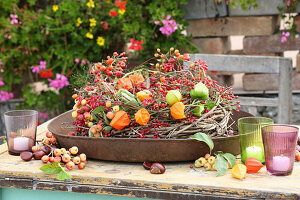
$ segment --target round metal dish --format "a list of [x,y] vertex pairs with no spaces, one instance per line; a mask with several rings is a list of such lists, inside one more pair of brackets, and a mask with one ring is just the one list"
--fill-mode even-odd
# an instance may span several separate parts
[[[165,162],[188,161],[195,160],[209,152],[209,148],[205,143],[190,139],[150,139],[128,138],[101,138],[77,136],[70,136],[66,134],[74,129],[70,128],[74,119],[72,118],[71,113],[73,111],[68,111],[53,119],[48,126],[48,130],[52,132],[57,139],[58,142],[62,147],[69,148],[73,146],[77,146],[81,152],[84,152],[88,158],[111,161],[140,162],[148,161],[153,162]],[[215,138],[213,139],[215,147],[214,146],[214,151],[221,151],[236,154],[240,153],[239,136],[230,136],[232,137]],[[235,112],[232,117],[234,121],[233,129],[237,130],[237,120],[242,117],[251,116],[251,114],[241,111],[239,113]]]

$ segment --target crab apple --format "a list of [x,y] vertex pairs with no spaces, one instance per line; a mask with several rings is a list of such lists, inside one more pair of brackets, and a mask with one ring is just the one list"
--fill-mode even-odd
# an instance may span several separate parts
[[49,160],[50,159],[49,156],[45,155],[41,158],[41,159],[43,163],[47,163]]
[[71,160],[71,156],[67,154],[64,154],[62,157],[62,161],[66,163],[67,163]]
[[72,97],[74,99],[78,98],[78,95],[77,94],[73,94]]
[[88,124],[88,128],[89,126],[91,128],[94,124],[92,123],[94,122],[88,122],[87,126]]
[[54,162],[61,162],[61,157],[60,156],[56,156],[55,158],[54,156]]
[[113,107],[113,111],[116,112],[120,111],[119,110],[119,106],[117,105]]
[[82,152],[79,156],[81,162],[82,160],[82,162],[86,161],[86,155],[83,153]]
[[61,150],[62,154],[65,154],[66,153],[66,149],[64,148],[59,149]]
[[32,151],[35,152],[41,149],[37,146],[32,146]]
[[54,157],[49,157],[49,162],[52,163],[54,162]]
[[88,112],[85,112],[84,114],[84,118],[88,120],[90,120],[91,116],[92,115]]
[[103,129],[102,125],[98,124],[95,126],[97,132],[99,132]]
[[109,107],[107,108],[111,107],[112,104],[111,101],[106,101],[106,107]]
[[54,152],[55,157],[56,156],[60,156],[62,153],[60,149],[55,149]]
[[73,170],[75,168],[75,164],[71,161],[70,161],[66,164],[66,168],[69,170]]
[[81,101],[81,105],[85,105],[87,103],[86,99],[84,99]]
[[68,135],[72,136],[76,136],[75,132],[70,131],[69,133],[68,131]]
[[113,119],[114,117],[114,113],[112,112],[108,112],[106,115],[108,119]]
[[79,170],[80,169],[84,169],[86,164],[84,162],[80,162],[78,165]]
[[46,139],[42,142],[46,145],[50,145],[50,140],[48,139]]
[[77,118],[78,114],[77,111],[73,111],[72,114],[72,118]]
[[72,160],[75,165],[76,163],[76,165],[80,163],[80,158],[77,156],[72,159]]
[[47,131],[46,134],[47,139],[48,138],[52,138],[53,136],[53,134],[51,132]]
[[90,130],[90,132],[94,135],[95,135],[97,131],[95,127],[91,127]]
[[56,144],[57,141],[55,137],[51,137],[53,138],[50,138],[50,143],[52,144]]
[[74,155],[78,153],[78,147],[74,146],[70,148],[69,151],[72,155]]

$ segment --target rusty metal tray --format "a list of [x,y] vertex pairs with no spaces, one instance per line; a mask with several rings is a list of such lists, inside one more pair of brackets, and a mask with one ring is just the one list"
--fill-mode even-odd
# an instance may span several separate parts
[[[190,139],[151,139],[129,138],[101,138],[78,136],[70,136],[66,134],[72,130],[64,125],[67,123],[72,124],[73,119],[71,115],[72,110],[64,113],[53,119],[48,126],[48,130],[52,132],[57,139],[58,142],[62,147],[69,148],[73,146],[77,146],[81,152],[84,152],[88,158],[93,159],[112,161],[139,162],[149,161],[152,162],[166,162],[187,161],[191,161],[195,160],[209,152],[209,148],[205,143]],[[229,136],[231,137],[217,138],[213,139],[215,146],[214,151],[221,151],[236,154],[240,153],[239,136]],[[234,121],[233,129],[237,130],[237,119],[248,116],[252,116],[251,114],[241,111],[238,113],[234,111],[232,118]]]

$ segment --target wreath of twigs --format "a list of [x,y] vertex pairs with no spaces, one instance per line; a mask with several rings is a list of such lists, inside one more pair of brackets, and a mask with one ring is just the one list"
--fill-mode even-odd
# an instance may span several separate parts
[[[204,114],[194,122],[192,123],[183,122],[178,124],[173,124],[169,127],[160,128],[154,129],[156,128],[152,128],[148,131],[151,132],[145,136],[148,138],[153,138],[155,130],[159,133],[160,138],[164,138],[166,139],[170,138],[175,139],[183,139],[188,138],[192,135],[199,132],[203,132],[212,137],[228,137],[229,135],[227,131],[233,124],[228,124],[230,118],[232,114],[230,110],[227,109],[218,102],[215,107],[212,108],[209,112]],[[140,127],[131,127],[119,131],[115,131],[112,133],[112,137],[116,137],[127,138],[135,137],[139,132]]]

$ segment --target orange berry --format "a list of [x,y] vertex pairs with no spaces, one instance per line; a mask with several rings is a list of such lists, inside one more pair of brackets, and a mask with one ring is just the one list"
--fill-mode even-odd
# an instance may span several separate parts
[[165,82],[166,80],[166,78],[165,77],[161,77],[160,80],[161,82]]
[[112,64],[114,60],[113,59],[109,59],[105,62],[109,65],[111,65]]
[[178,52],[180,51],[176,49],[174,52],[176,54],[180,53]]
[[109,112],[106,114],[107,118],[112,119],[113,119],[114,115],[114,113],[113,112]]
[[74,99],[75,99],[79,96],[77,94],[73,94],[72,97]]
[[112,104],[111,101],[106,101],[106,107],[111,107]]

